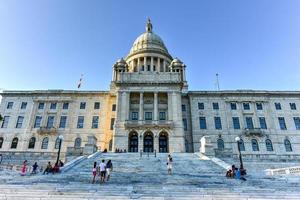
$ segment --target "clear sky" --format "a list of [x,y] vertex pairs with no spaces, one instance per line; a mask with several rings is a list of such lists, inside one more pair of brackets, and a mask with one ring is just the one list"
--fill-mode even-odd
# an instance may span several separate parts
[[147,17],[151,18],[153,25],[153,31],[163,39],[171,55],[180,58],[187,66],[187,78],[190,90],[215,90],[215,74],[219,73],[220,85],[221,89],[255,89],[278,90],[300,90],[300,0],[184,0],[180,1],[168,0],[153,0],[149,1],[133,0],[39,0],[0,0],[0,88],[21,90],[42,89],[76,89],[77,84],[80,74],[84,74],[82,90],[108,90],[111,79],[112,66],[117,59],[126,56],[130,49],[133,42],[145,29],[145,24]]

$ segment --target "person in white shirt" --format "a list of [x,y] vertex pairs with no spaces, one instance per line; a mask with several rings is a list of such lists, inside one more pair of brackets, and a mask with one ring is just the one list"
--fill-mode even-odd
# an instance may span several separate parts
[[167,158],[167,164],[168,174],[172,174],[172,169],[173,159],[170,154],[169,154]]
[[103,159],[99,166],[100,170],[100,182],[105,182],[106,167],[105,160]]

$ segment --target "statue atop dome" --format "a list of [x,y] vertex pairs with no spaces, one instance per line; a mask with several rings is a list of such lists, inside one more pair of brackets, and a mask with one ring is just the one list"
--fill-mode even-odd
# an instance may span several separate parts
[[148,18],[146,26],[146,32],[152,32],[152,24],[150,18]]

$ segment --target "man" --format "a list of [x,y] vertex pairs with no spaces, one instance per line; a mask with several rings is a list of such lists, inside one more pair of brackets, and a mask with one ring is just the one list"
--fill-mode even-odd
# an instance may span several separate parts
[[100,170],[100,183],[103,182],[105,182],[105,178],[106,168],[105,160],[103,159],[99,166]]

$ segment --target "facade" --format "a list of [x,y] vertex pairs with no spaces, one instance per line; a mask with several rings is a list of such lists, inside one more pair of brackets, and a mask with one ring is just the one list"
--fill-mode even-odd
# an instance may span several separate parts
[[113,65],[112,80],[109,91],[79,91],[57,90],[29,91],[5,91],[1,93],[2,99],[0,107],[0,113],[3,117],[0,128],[0,153],[27,152],[53,154],[57,152],[59,141],[58,136],[63,135],[62,152],[67,155],[90,154],[98,149],[112,151],[120,149],[130,152],[201,152],[209,155],[228,156],[237,154],[237,144],[235,139],[238,135],[242,140],[238,143],[244,155],[250,158],[254,157],[292,159],[298,158],[300,150],[300,92],[278,91],[248,91],[244,90],[228,91],[188,91],[188,85],[185,75],[186,65],[177,58],[173,58],[169,53],[161,38],[153,32],[150,20],[148,20],[145,32],[136,39],[126,59],[121,58]]

